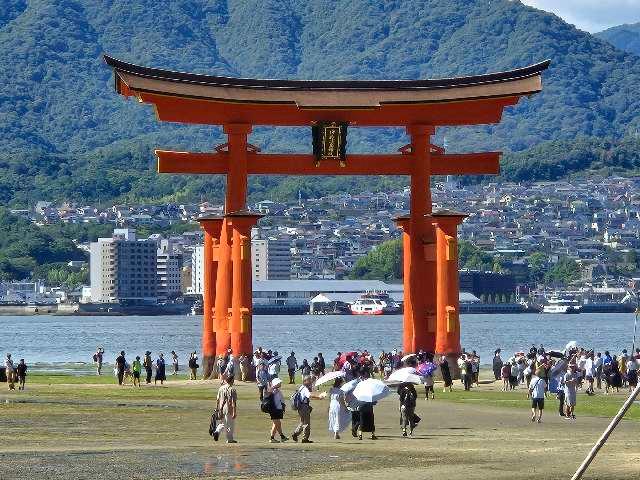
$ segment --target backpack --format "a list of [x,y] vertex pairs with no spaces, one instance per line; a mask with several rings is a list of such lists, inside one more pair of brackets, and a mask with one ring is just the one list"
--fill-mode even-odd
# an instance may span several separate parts
[[274,407],[274,402],[273,395],[266,395],[268,396],[264,396],[263,400],[261,402],[260,408],[262,412],[267,413],[271,413]]
[[303,402],[302,403],[301,390],[302,386],[296,390],[296,391],[291,397],[291,405],[293,410],[298,411]]
[[211,416],[211,419],[209,429],[209,435],[212,436],[214,435],[217,425],[218,412],[217,408],[216,410],[214,410]]

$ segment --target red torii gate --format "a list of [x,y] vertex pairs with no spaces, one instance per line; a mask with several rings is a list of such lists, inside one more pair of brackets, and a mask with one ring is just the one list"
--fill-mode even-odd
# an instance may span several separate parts
[[[408,175],[411,179],[410,215],[396,220],[403,233],[404,263],[404,295],[403,348],[405,352],[428,351],[456,357],[460,350],[459,302],[457,251],[457,227],[465,215],[452,212],[432,212],[430,175],[498,174],[500,152],[448,154],[430,142],[436,127],[499,123],[505,107],[516,105],[522,96],[538,93],[542,88],[541,73],[549,67],[549,61],[506,72],[438,80],[362,81],[322,81],[242,79],[176,72],[133,65],[105,55],[105,62],[114,69],[116,93],[153,105],[159,121],[222,126],[228,142],[215,148],[215,152],[197,153],[156,150],[159,173],[190,174],[227,174],[224,217],[199,219],[205,234],[202,352],[205,379],[211,374],[216,354],[223,354],[229,347],[238,354],[252,354],[251,228],[260,217],[247,211],[247,177],[252,174],[285,175]],[[321,128],[321,148],[312,155],[296,154],[265,154],[247,142],[254,125],[287,126],[317,126]],[[343,142],[347,124],[351,127],[405,127],[411,142],[396,154],[345,154]]]

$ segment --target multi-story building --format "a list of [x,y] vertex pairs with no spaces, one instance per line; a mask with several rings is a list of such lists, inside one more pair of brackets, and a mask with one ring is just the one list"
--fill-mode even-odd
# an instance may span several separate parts
[[194,294],[203,294],[204,263],[203,261],[204,249],[203,245],[196,245],[193,250],[192,254],[191,273],[191,288],[189,293]]
[[162,298],[174,298],[182,294],[182,278],[183,258],[182,254],[174,250],[172,242],[165,239],[161,239],[157,253],[157,269],[158,291],[158,296]]
[[90,247],[91,260],[90,264],[91,296],[93,302],[108,303],[122,301],[137,303],[157,301],[158,295],[157,262],[157,243],[153,241],[136,239],[135,230],[129,229],[115,229],[111,238],[99,238],[97,242],[93,242]]
[[287,239],[254,239],[252,242],[252,265],[253,279],[258,281],[265,280],[287,280],[291,278],[291,242]]

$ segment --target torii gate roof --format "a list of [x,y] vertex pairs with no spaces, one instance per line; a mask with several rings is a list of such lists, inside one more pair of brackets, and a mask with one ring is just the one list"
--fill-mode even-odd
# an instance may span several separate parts
[[541,73],[549,67],[549,61],[510,71],[455,78],[418,80],[268,80],[224,77],[172,71],[135,65],[104,55],[105,62],[114,69],[116,92],[126,96],[136,96],[141,102],[154,104],[159,120],[166,121],[218,125],[237,123],[260,125],[302,126],[325,120],[344,121],[356,126],[465,125],[496,123],[500,121],[504,107],[516,104],[522,96],[538,93],[542,90]]

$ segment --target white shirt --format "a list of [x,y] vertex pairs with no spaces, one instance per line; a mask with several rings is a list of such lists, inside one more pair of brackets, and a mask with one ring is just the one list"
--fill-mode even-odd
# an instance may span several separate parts
[[309,404],[310,399],[311,397],[311,393],[309,389],[305,386],[303,386],[305,385],[301,386],[299,391],[300,393],[300,398],[303,403],[305,403]]
[[540,399],[544,398],[546,383],[544,379],[539,377],[534,376],[531,380],[530,387],[531,394],[532,398],[536,399]]
[[594,361],[590,358],[586,358],[585,361],[584,368],[586,372],[586,375],[589,376],[593,377],[595,374],[595,366]]
[[638,362],[635,360],[629,360],[626,365],[627,369],[627,371],[636,370],[638,370]]

